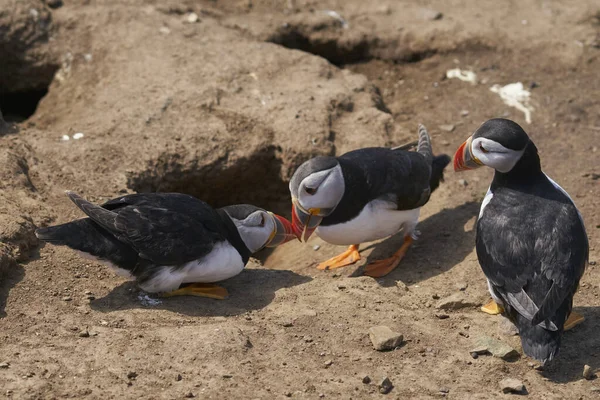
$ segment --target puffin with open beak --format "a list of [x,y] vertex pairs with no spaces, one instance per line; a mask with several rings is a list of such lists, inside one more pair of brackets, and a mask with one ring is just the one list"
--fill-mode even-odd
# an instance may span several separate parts
[[583,321],[583,317],[571,311],[573,299],[588,259],[589,244],[582,217],[568,193],[542,171],[537,149],[523,129],[513,121],[502,119],[491,119],[480,126],[472,136],[458,148],[453,160],[455,172],[487,166],[496,169],[491,185],[482,203],[477,224],[476,249],[480,265],[487,279],[492,300],[481,309],[490,314],[503,313],[518,327],[525,354],[543,362],[550,361],[558,354],[562,332]]
[[443,179],[443,170],[450,161],[448,155],[433,156],[430,137],[425,128],[419,124],[417,152],[412,152],[399,148],[365,148],[349,152],[339,157],[317,157],[307,161],[296,170],[289,184],[292,200],[292,225],[297,238],[306,241],[314,231],[322,240],[337,245],[351,245],[345,252],[320,264],[319,269],[333,269],[352,264],[361,259],[358,249],[360,243],[382,239],[403,230],[404,242],[400,249],[390,258],[370,263],[365,270],[365,275],[376,277],[384,276],[396,268],[413,241],[421,207],[428,202],[431,194]]
[[212,283],[233,277],[243,270],[251,255],[266,247],[274,247],[296,238],[289,220],[251,205],[232,205],[215,210],[207,204],[189,195],[170,193],[133,194],[111,200],[101,206],[93,204],[72,192],[67,192],[68,196],[88,217],[60,225],[39,229],[35,232],[39,239],[57,245],[64,245],[80,252],[82,256],[97,260],[115,269],[118,274],[133,277],[144,291],[161,293],[165,296],[189,295],[222,299],[228,296],[227,290]]

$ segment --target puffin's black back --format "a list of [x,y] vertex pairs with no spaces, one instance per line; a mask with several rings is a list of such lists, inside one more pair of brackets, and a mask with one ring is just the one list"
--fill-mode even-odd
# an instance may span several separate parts
[[[570,198],[554,185],[541,170],[535,146],[530,142],[523,157],[509,173],[496,173],[490,189],[493,195],[477,224],[476,248],[479,261],[485,275],[492,284],[495,294],[503,300],[507,315],[519,329],[520,335],[525,353],[541,361],[550,361],[557,355],[564,324],[572,308],[572,300],[580,279],[585,269],[589,246],[584,226],[578,211]],[[523,313],[530,313],[534,318],[526,318]]]
[[337,158],[338,162],[342,169],[345,183],[345,193],[334,212],[322,220],[321,225],[325,226],[332,225],[347,221],[357,216],[368,203],[376,199],[387,199],[398,204],[398,210],[406,210],[420,207],[427,202],[432,191],[439,186],[439,182],[443,179],[443,170],[451,159],[446,154],[434,157],[431,166],[427,163],[425,157],[417,152],[411,152],[399,149],[391,149],[378,147],[361,149],[349,152]]

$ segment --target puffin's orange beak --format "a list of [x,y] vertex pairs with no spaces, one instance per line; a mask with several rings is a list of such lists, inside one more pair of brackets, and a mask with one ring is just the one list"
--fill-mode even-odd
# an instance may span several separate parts
[[296,238],[296,236],[294,233],[292,224],[285,218],[281,216],[272,213],[268,213],[272,216],[275,224],[275,227],[267,244],[266,247],[275,247],[285,243]]
[[321,210],[315,208],[305,211],[295,202],[293,202],[292,213],[292,229],[298,240],[306,242],[322,221],[323,217],[318,215]]
[[457,172],[474,169],[478,168],[484,165],[481,161],[474,156],[471,149],[472,137],[469,137],[464,143],[460,145],[455,154],[453,159],[453,163],[455,172]]

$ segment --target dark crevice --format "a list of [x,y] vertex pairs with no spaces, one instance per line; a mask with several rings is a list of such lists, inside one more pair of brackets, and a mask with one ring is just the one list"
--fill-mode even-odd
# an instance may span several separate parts
[[271,146],[250,156],[231,163],[225,159],[206,165],[195,165],[188,163],[183,164],[176,154],[167,154],[149,163],[147,170],[135,173],[131,173],[128,177],[128,188],[140,193],[159,192],[175,192],[189,194],[202,200],[214,207],[220,207],[233,204],[252,204],[279,213],[286,214],[289,210],[289,197],[288,184],[281,177],[282,160],[275,154],[281,150],[275,146]]
[[18,123],[28,119],[34,114],[41,99],[48,93],[48,89],[46,88],[39,90],[35,90],[7,93],[0,93],[0,107],[3,117],[6,122],[14,122]]

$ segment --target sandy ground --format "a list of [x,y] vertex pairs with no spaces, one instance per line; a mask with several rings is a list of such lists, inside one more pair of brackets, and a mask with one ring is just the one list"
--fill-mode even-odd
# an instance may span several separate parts
[[[8,398],[173,399],[194,397],[203,399],[340,398],[490,399],[503,398],[498,382],[507,377],[521,379],[531,399],[590,399],[600,397],[600,382],[582,379],[583,366],[600,367],[600,271],[599,155],[600,131],[600,8],[593,1],[559,2],[428,1],[426,7],[409,1],[246,1],[156,2],[69,1],[52,11],[48,56],[58,70],[35,114],[0,135],[1,162],[0,333],[0,396]],[[337,154],[367,145],[396,145],[415,139],[417,122],[428,126],[437,153],[451,153],[486,119],[499,116],[513,119],[523,126],[539,148],[544,170],[572,195],[584,218],[590,240],[590,264],[575,298],[575,307],[587,320],[565,335],[560,357],[541,373],[525,355],[510,363],[491,356],[470,357],[478,337],[492,336],[520,351],[519,337],[508,334],[500,318],[481,313],[478,307],[489,299],[474,249],[474,222],[493,172],[483,169],[459,175],[448,169],[445,181],[421,211],[420,238],[397,270],[380,280],[355,276],[367,261],[389,256],[402,242],[401,236],[364,245],[359,264],[334,271],[318,272],[315,265],[343,250],[312,237],[308,244],[293,242],[253,258],[244,273],[223,283],[232,296],[223,301],[187,297],[166,299],[144,293],[103,266],[81,259],[70,250],[37,243],[31,235],[35,226],[67,221],[81,215],[61,192],[76,189],[94,202],[134,191],[177,190],[196,195],[216,205],[246,201],[289,215],[287,181],[297,165],[314,154]],[[520,82],[531,92],[532,122],[527,124],[522,112],[503,103],[491,86]],[[392,352],[373,351],[367,330],[375,325],[385,325],[404,335],[404,344]],[[438,311],[438,300],[460,292],[468,305],[458,310]],[[444,77],[453,67],[475,72],[475,83]],[[387,376],[395,386],[388,395],[380,394],[377,384]],[[84,132],[84,139],[61,141],[61,136]]]

